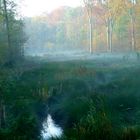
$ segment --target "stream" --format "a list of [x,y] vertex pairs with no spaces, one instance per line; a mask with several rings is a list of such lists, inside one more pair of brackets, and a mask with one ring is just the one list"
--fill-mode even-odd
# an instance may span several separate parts
[[60,138],[62,136],[63,132],[62,128],[60,126],[56,125],[50,114],[49,113],[46,119],[43,123],[42,126],[43,124],[43,130],[42,128],[41,134],[42,140],[48,140],[52,138]]

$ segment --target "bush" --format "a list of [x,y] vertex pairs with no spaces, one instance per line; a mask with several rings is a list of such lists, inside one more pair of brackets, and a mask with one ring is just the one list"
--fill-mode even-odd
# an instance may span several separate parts
[[26,113],[25,113],[21,115],[17,118],[17,119],[12,127],[12,129],[10,130],[12,130],[11,134],[12,138],[14,136],[13,140],[14,139],[18,139],[20,138],[22,140],[36,140],[38,139],[40,134],[39,129],[38,123],[36,118],[35,115]]
[[86,140],[84,139],[93,140],[91,139],[98,140],[112,140],[113,135],[113,131],[111,122],[108,117],[105,111],[103,110],[99,110],[101,111],[96,110],[96,109],[93,104],[92,105],[91,103],[89,112],[85,115],[82,116],[85,116],[81,118],[79,122],[75,124],[73,128],[66,131],[66,133],[67,137],[73,140]]

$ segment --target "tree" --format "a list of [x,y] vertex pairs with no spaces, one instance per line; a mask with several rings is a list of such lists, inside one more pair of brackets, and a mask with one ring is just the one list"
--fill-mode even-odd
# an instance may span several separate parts
[[[10,32],[9,23],[8,16],[7,5],[7,1],[5,0],[3,0],[4,10],[4,14],[6,27],[7,37],[8,46],[9,50],[9,57],[11,60],[12,56],[11,58],[12,54],[11,50],[12,52],[11,47],[10,36]],[[11,55],[10,56],[10,54],[11,54]]]
[[[22,58],[23,52],[22,46],[25,41],[25,35],[23,31],[23,23],[18,14],[16,11],[16,5],[14,1],[12,0],[1,0],[0,3],[0,31],[1,36],[0,37],[0,44],[1,56],[5,56],[1,58],[0,59],[3,59],[4,62],[2,63],[7,63],[11,64],[15,62],[13,61],[19,60],[19,58]],[[17,58],[18,56],[18,60]]]
[[130,0],[132,1],[127,1],[128,3],[129,13],[131,24],[131,47],[132,51],[136,51],[136,37],[135,28],[135,24],[136,16],[135,9],[137,2],[136,4],[136,0]]
[[89,25],[90,37],[90,45],[89,50],[91,54],[93,50],[93,9],[95,4],[96,6],[96,0],[84,0],[85,7],[87,11],[89,21]]
[[106,1],[102,3],[102,5],[105,10],[104,14],[106,27],[107,41],[108,51],[111,52],[112,52],[113,48],[112,44],[113,36],[113,32],[115,23],[117,19],[121,17],[121,15],[125,10],[125,1],[119,0],[106,0]]
[[[0,39],[0,62],[1,68],[0,75],[0,128],[2,128],[6,126],[6,114],[5,116],[6,108],[5,110],[6,102],[6,92],[10,89],[6,89],[8,88],[8,81],[5,80],[8,79],[8,75],[6,71],[3,70],[4,67],[4,69],[8,67],[8,68],[12,66],[15,61],[20,60],[21,56],[20,51],[21,53],[21,47],[23,44],[24,40],[24,36],[22,28],[23,26],[22,21],[16,17],[15,4],[13,0],[0,0],[0,36],[1,34]],[[8,71],[7,68],[6,70]],[[11,77],[13,76],[12,74]]]
[[135,6],[135,32],[136,36],[135,34],[136,40],[136,49],[139,50],[140,50],[140,23],[139,25],[140,21],[140,15],[139,17],[140,9],[140,0],[137,0],[137,2]]

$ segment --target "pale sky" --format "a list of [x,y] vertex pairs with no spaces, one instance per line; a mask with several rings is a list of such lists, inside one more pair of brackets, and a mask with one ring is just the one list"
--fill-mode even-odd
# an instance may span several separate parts
[[22,3],[20,7],[21,7],[20,11],[22,11],[22,15],[25,16],[26,16],[30,17],[39,15],[45,12],[49,12],[59,7],[60,6],[69,6],[74,7],[82,5],[82,0],[22,0]]

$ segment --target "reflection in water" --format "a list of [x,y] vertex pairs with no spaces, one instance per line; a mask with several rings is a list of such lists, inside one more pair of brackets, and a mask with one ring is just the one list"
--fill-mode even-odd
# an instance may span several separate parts
[[63,131],[60,127],[56,125],[52,119],[52,118],[49,114],[47,118],[45,122],[44,120],[43,126],[43,129],[41,133],[43,140],[48,140],[53,137],[53,138],[57,138],[61,137],[61,136],[63,132]]

